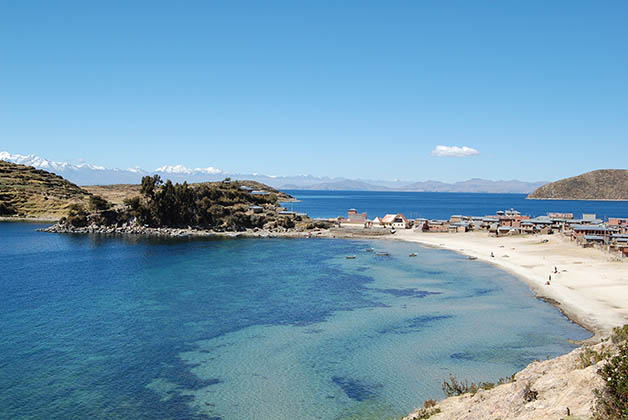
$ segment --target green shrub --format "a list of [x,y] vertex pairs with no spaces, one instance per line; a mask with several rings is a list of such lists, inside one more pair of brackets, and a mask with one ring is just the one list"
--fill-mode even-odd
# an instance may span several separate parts
[[605,381],[605,389],[597,391],[598,403],[595,418],[601,420],[628,420],[628,344],[624,343],[619,345],[619,353],[608,360],[608,361],[598,372]]
[[598,399],[595,414],[595,420],[628,420],[628,324],[621,327],[615,328],[612,338],[613,343],[618,344],[618,353],[614,355],[606,355],[607,362],[598,372],[604,380],[605,386],[602,390],[595,390]]
[[85,210],[82,205],[78,204],[72,204],[69,209],[68,215],[66,219],[66,223],[74,227],[84,227],[88,225],[88,214]]
[[109,209],[112,205],[106,200],[100,196],[96,195],[93,195],[89,197],[89,208],[92,210],[100,211]]
[[627,324],[622,327],[617,327],[613,329],[612,341],[616,344],[628,341],[628,324]]

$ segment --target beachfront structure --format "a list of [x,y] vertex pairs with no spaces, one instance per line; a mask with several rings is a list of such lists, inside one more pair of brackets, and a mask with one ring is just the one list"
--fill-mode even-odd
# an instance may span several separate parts
[[449,223],[451,224],[464,222],[468,222],[472,219],[468,216],[458,215],[452,215],[451,217],[450,215]]
[[521,232],[520,228],[516,227],[506,226],[498,226],[496,232],[496,236],[506,236],[519,235]]
[[346,223],[352,223],[363,224],[366,222],[367,218],[367,214],[366,212],[360,213],[358,213],[356,209],[349,209],[346,221]]
[[449,232],[449,221],[445,220],[429,220],[424,223],[421,230],[425,232]]
[[613,234],[610,236],[609,247],[609,251],[615,251],[620,255],[624,257],[628,257],[628,234]]
[[583,239],[587,236],[600,236],[606,239],[610,237],[610,235],[617,233],[617,229],[613,228],[606,227],[602,225],[572,225],[571,228],[572,230],[571,237],[576,240]]
[[269,195],[270,193],[266,191],[260,190],[255,190],[250,192],[250,194],[254,195],[258,195],[262,196]]
[[384,225],[382,221],[379,217],[376,217],[372,220],[371,225],[372,227],[377,228],[384,228]]
[[579,244],[580,242],[583,246],[587,247],[595,245],[602,245],[606,243],[606,240],[604,236],[594,235],[583,235],[583,236],[579,238]]
[[410,224],[408,220],[400,213],[396,214],[386,214],[381,220],[382,224],[386,227],[404,229],[409,228]]
[[502,211],[497,211],[495,216],[490,217],[497,220],[500,226],[507,227],[521,227],[521,221],[530,219],[530,217],[521,215],[520,212],[514,209]]
[[448,227],[448,231],[453,233],[462,232],[467,232],[471,230],[471,226],[469,222],[459,221],[461,222],[450,223]]
[[367,212],[359,213],[353,208],[348,210],[346,218],[342,217],[339,218],[340,227],[344,226],[349,227],[369,227],[373,225],[367,219]]

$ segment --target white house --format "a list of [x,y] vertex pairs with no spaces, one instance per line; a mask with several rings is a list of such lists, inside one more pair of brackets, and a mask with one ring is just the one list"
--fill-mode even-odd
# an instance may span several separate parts
[[383,228],[384,226],[381,219],[379,217],[375,217],[372,221],[371,223],[372,227],[379,228]]
[[386,227],[405,229],[409,227],[409,223],[407,219],[400,212],[399,214],[388,214],[384,216],[381,220],[382,224]]

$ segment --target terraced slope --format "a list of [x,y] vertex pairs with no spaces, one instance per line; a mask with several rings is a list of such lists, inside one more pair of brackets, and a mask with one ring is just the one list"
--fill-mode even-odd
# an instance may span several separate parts
[[71,205],[77,203],[87,206],[91,193],[55,174],[28,166],[10,163],[5,161],[0,161],[0,216],[8,216],[47,219],[59,219],[67,214]]

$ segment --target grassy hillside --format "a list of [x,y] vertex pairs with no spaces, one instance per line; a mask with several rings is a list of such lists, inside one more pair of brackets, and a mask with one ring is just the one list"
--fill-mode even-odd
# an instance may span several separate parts
[[[117,206],[121,206],[124,200],[140,195],[140,184],[114,184],[112,185],[104,185],[84,186],[83,188],[92,194],[100,196]],[[234,184],[241,186],[247,186],[257,190],[262,190],[267,191],[276,195],[279,201],[286,202],[295,200],[293,197],[280,191],[261,183],[254,181],[243,180],[241,181],[234,181]],[[196,187],[203,185],[214,185],[219,186],[223,182],[209,182],[207,183],[194,183],[189,186]]]
[[70,206],[74,204],[81,204],[86,206],[91,194],[87,191],[52,173],[36,169],[32,167],[0,161],[0,216],[27,217],[49,219],[57,219],[67,214]]
[[598,170],[590,172],[577,176],[561,180],[542,186],[529,195],[528,198],[535,199],[560,199],[583,200],[628,200],[628,170],[609,169],[607,170]]

